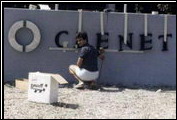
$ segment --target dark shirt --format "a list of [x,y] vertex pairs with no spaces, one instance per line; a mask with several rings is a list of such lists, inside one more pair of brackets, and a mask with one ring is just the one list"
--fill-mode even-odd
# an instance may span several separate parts
[[97,58],[99,54],[99,52],[92,46],[88,44],[84,45],[81,49],[79,56],[81,58],[83,58],[83,62],[81,66],[81,68],[83,68],[87,70],[92,72],[97,71],[98,71],[98,63]]

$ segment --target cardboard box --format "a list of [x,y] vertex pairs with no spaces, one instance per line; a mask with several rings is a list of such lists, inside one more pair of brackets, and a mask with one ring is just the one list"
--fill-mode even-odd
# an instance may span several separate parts
[[28,79],[24,78],[18,78],[20,79],[16,79],[15,82],[15,87],[23,91],[28,91]]
[[58,101],[58,84],[66,84],[68,83],[61,75],[57,74],[44,73],[38,72],[33,72],[29,73],[29,78],[28,95],[28,100],[30,101],[44,103],[53,103]]

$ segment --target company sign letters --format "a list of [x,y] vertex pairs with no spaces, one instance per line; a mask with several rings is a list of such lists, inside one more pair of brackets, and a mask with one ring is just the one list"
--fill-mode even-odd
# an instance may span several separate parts
[[[39,29],[38,26],[31,21],[26,20],[22,20],[20,21],[16,21],[11,27],[9,31],[8,38],[10,45],[16,50],[20,52],[28,52],[32,51],[37,48],[41,41],[41,34]],[[127,33],[127,42],[125,45],[124,40],[124,36],[119,34],[117,36],[117,40],[114,40],[120,43],[117,49],[118,51],[122,51],[128,48],[131,50],[135,50],[133,46],[133,39],[138,39],[140,45],[138,51],[145,51],[150,50],[154,47],[153,44],[153,33],[147,33],[147,35],[143,34],[139,34],[139,38],[134,38],[133,35],[135,34],[131,33]],[[22,28],[27,28],[31,30],[33,34],[34,38],[30,44],[26,46],[19,44],[16,39],[15,36],[18,30]],[[105,49],[109,49],[109,34],[108,32],[103,35],[100,33],[95,33],[97,39],[96,46],[95,46],[98,50],[101,46],[102,47]],[[167,51],[169,50],[168,45],[168,43],[173,36],[171,33],[167,33],[165,37],[165,35],[158,35],[159,45],[161,41],[162,42],[162,46],[161,51]],[[66,47],[62,45],[60,41],[60,37],[63,35],[70,35],[68,31],[66,30],[62,31],[60,31],[56,34],[55,39],[54,41],[57,47],[61,48],[65,48]],[[77,48],[77,44],[76,42],[74,46],[73,44],[73,48]]]

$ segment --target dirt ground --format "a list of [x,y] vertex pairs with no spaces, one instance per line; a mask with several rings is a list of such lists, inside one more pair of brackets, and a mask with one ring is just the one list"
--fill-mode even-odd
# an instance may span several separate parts
[[112,119],[171,119],[176,119],[176,89],[144,89],[140,88],[136,89],[125,88],[113,87],[104,87],[104,89],[100,91],[98,90],[78,90],[71,87],[62,87],[58,89],[58,102],[53,104],[46,104],[30,102],[26,99],[28,94],[27,91],[22,91],[10,85],[6,84],[4,87],[4,119],[47,119],[45,118],[54,119]]

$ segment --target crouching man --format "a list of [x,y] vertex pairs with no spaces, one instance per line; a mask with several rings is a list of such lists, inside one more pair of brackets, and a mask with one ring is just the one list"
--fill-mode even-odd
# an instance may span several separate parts
[[69,68],[69,72],[77,79],[79,83],[74,87],[80,89],[84,88],[84,84],[86,83],[90,83],[89,86],[95,85],[97,80],[99,76],[98,65],[98,57],[102,60],[104,60],[104,57],[103,52],[101,52],[95,49],[93,46],[89,45],[88,40],[87,33],[81,32],[82,33],[78,33],[76,37],[76,40],[78,44],[81,48],[77,62],[77,64],[75,65],[70,65]]

